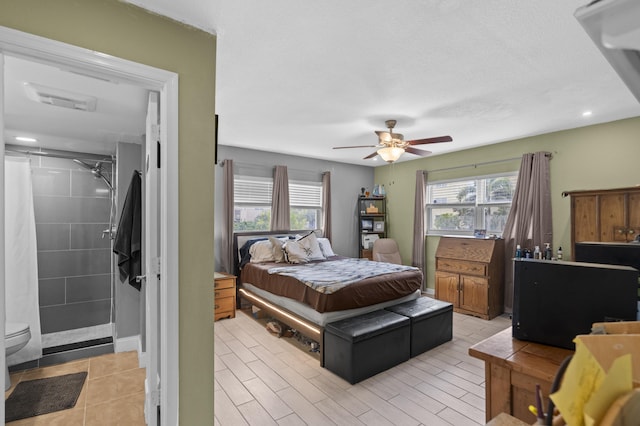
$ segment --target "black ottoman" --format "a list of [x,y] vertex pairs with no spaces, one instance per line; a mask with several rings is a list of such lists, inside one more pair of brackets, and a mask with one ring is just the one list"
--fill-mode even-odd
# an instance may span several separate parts
[[365,379],[410,359],[410,321],[407,317],[383,310],[379,310],[358,316],[327,324],[324,330],[324,367],[353,384]]
[[410,356],[413,357],[452,339],[452,328],[453,306],[451,303],[433,299],[426,297],[421,297],[415,300],[384,308],[387,310],[411,319],[411,345]]

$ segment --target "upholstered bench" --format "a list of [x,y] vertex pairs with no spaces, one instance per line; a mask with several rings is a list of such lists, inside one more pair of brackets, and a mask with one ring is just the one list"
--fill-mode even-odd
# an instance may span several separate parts
[[411,345],[410,356],[413,357],[435,347],[452,339],[452,329],[453,307],[451,303],[433,299],[428,297],[421,297],[414,300],[385,308],[386,310],[409,318],[411,322]]
[[324,330],[324,367],[353,384],[372,376],[403,362],[408,360],[410,356],[410,321],[407,317],[384,310],[381,310],[327,324]]

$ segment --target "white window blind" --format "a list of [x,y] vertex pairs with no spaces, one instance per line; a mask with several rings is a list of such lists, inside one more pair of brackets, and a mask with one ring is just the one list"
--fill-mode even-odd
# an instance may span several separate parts
[[236,176],[234,180],[234,203],[237,204],[266,205],[271,205],[273,186],[272,179],[253,177],[240,177]]
[[292,206],[301,207],[322,208],[322,186],[321,182],[295,182],[289,181],[289,189],[290,205]]

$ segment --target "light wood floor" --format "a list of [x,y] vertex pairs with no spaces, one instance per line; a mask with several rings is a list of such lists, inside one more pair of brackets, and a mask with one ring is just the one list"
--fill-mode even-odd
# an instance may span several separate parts
[[453,326],[453,340],[411,359],[404,363],[357,384],[352,385],[320,366],[317,360],[283,338],[278,338],[270,334],[245,311],[238,311],[235,318],[215,322],[215,385],[214,408],[216,425],[418,425],[433,426],[442,425],[485,425],[484,366],[482,362],[468,355],[468,347],[510,326],[511,322],[507,316],[502,316],[489,321],[454,313]]
[[83,388],[75,406],[70,409],[8,423],[13,426],[38,425],[56,426],[113,425],[140,426],[145,425],[144,414],[144,391],[145,369],[138,367],[138,354],[135,351],[104,355],[83,359],[62,364],[11,373],[12,386],[5,394],[5,400],[20,381],[30,380],[84,371],[88,372]]

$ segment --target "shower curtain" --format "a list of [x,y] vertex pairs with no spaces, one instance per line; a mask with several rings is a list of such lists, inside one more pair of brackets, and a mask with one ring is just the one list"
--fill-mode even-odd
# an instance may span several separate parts
[[7,358],[7,365],[14,365],[42,357],[42,345],[39,310],[37,253],[31,170],[29,159],[23,158],[5,157],[5,289],[6,321],[28,323],[30,328],[31,338],[27,345],[21,350]]

